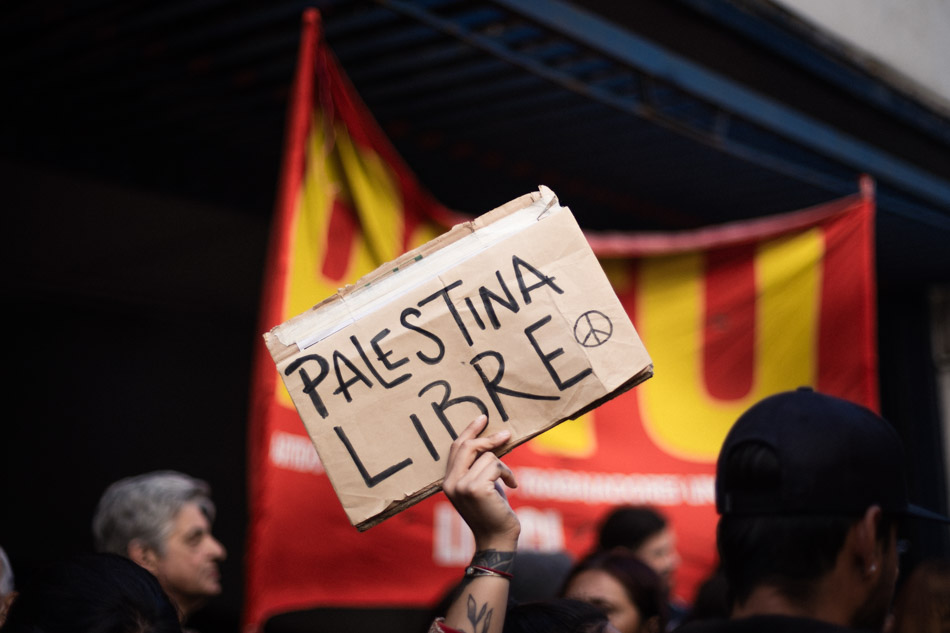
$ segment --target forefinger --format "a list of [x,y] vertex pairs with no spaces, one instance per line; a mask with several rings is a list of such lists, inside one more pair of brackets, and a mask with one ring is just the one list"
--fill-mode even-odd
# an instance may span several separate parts
[[477,418],[467,426],[452,444],[449,451],[447,466],[446,479],[454,475],[460,476],[469,469],[482,453],[493,450],[502,445],[510,438],[510,431],[501,431],[480,439],[477,434],[483,431],[487,423],[487,419],[484,415]]
[[475,418],[458,436],[456,442],[461,442],[478,436],[487,424],[487,416],[483,414]]

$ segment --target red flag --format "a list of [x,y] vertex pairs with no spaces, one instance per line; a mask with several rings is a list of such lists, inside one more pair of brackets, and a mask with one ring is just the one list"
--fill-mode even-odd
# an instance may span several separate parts
[[520,483],[510,496],[514,507],[544,508],[548,522],[558,525],[568,549],[577,554],[594,545],[597,525],[614,504],[652,505],[671,519],[683,561],[676,578],[674,593],[688,601],[715,563],[714,461],[729,427],[746,408],[766,395],[806,385],[877,409],[872,233],[874,204],[868,189],[861,194],[788,215],[675,234],[590,236],[590,240],[655,363],[655,377],[579,420],[562,424],[506,458]]
[[[269,330],[397,255],[436,236],[454,217],[421,189],[347,82],[321,37],[318,12],[309,9],[304,15],[298,64],[291,97],[283,162],[261,307],[261,331]],[[429,556],[427,536],[407,537],[404,529],[382,529],[369,536],[359,536],[347,521],[269,355],[261,343],[256,358],[249,437],[249,486],[251,517],[248,536],[245,623],[253,631],[271,614],[318,604],[365,604],[379,599],[365,579],[366,570],[352,559],[360,551],[372,553],[376,563],[394,569],[402,567],[405,552],[424,559]],[[382,602],[399,603],[419,600],[409,582]]]
[[[655,363],[656,377],[582,418],[562,424],[506,456],[520,485],[509,497],[522,522],[522,549],[566,550],[578,557],[593,545],[597,523],[615,503],[654,505],[671,518],[683,559],[675,591],[687,600],[715,562],[714,460],[726,431],[742,410],[764,395],[805,384],[877,408],[873,270],[873,201],[867,189],[862,194],[785,216],[678,234],[590,236],[590,240]],[[247,553],[246,630],[257,630],[270,615],[320,606],[429,607],[457,580],[473,549],[471,535],[445,498],[438,494],[361,534],[349,524],[263,344],[256,363],[249,447],[250,522]],[[262,307],[262,332],[307,309],[346,284],[440,232],[454,217],[421,189],[345,79],[319,35],[318,14],[310,10],[305,16]]]

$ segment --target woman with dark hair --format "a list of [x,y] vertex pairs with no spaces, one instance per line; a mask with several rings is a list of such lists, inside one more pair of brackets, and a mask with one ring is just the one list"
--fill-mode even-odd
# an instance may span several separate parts
[[602,610],[588,603],[567,599],[549,599],[547,600],[523,603],[509,607],[505,615],[503,633],[617,633]]
[[665,590],[661,579],[651,568],[629,552],[614,550],[593,553],[578,563],[568,575],[561,593],[564,597],[587,602],[603,610],[611,623],[621,633],[662,633],[666,628],[668,617]]

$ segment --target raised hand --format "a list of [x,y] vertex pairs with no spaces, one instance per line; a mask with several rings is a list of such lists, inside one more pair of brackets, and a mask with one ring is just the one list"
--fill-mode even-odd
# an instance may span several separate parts
[[447,468],[442,489],[473,532],[477,550],[467,570],[459,595],[449,608],[444,621],[434,626],[434,630],[452,630],[475,633],[501,633],[515,554],[520,531],[520,522],[508,503],[501,484],[517,487],[513,473],[492,451],[503,445],[510,437],[510,431],[500,431],[483,438],[477,437],[487,426],[487,418],[483,415],[475,419],[452,444],[447,461]]
[[518,486],[511,470],[491,451],[503,445],[510,437],[510,431],[504,430],[483,438],[477,437],[487,424],[487,416],[481,415],[465,428],[452,445],[448,456],[446,473],[443,483],[443,490],[473,532],[477,549],[492,549],[515,550],[520,532],[520,522],[510,506],[499,481],[513,488]]

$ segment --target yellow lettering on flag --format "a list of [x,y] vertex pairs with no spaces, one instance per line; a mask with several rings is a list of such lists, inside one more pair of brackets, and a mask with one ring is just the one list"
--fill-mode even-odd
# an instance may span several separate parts
[[768,241],[758,247],[754,262],[756,293],[755,302],[755,352],[752,387],[744,397],[728,401],[711,398],[704,384],[702,363],[704,322],[703,279],[703,255],[695,253],[645,259],[639,271],[636,323],[655,363],[657,378],[642,385],[638,391],[642,419],[649,435],[658,445],[673,456],[700,462],[713,462],[730,427],[745,409],[769,394],[803,385],[813,385],[816,377],[821,266],[824,245],[822,231],[816,228],[791,236]]
[[[283,320],[303,312],[338,290],[342,282],[349,283],[372,271],[383,262],[394,259],[403,252],[403,237],[405,230],[403,203],[395,177],[388,165],[374,152],[364,150],[355,144],[342,124],[336,124],[332,139],[327,138],[325,121],[320,111],[315,109],[307,144],[306,170],[298,198],[294,225],[290,232],[292,239],[289,252],[293,255],[288,267],[287,286],[282,315]],[[352,210],[359,229],[350,236],[331,235],[330,222],[335,202]],[[339,256],[346,254],[343,282],[327,278],[322,274],[325,257]],[[409,241],[409,249],[430,240],[438,233],[433,223],[421,223]],[[282,383],[277,389],[279,402],[289,408],[294,407]],[[330,248],[331,241],[349,238],[352,242],[342,247]]]

